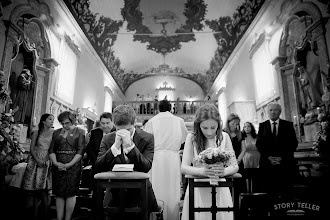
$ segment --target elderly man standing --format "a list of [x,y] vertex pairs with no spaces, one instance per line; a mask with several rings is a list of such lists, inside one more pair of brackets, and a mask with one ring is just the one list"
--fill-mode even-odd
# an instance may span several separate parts
[[298,143],[293,123],[279,118],[281,111],[281,106],[277,103],[270,103],[268,106],[268,110],[269,120],[260,123],[259,128],[256,145],[261,155],[260,162],[260,170],[262,173],[262,177],[261,181],[263,190],[273,195],[275,199],[288,194],[284,194],[288,191],[292,185],[296,169],[294,157],[294,151],[296,150]]
[[155,194],[157,199],[164,201],[164,219],[179,219],[179,208],[178,204],[180,200],[180,190],[181,174],[180,169],[181,163],[179,153],[181,145],[185,142],[188,132],[183,119],[170,113],[171,105],[169,101],[164,99],[159,104],[159,113],[148,121],[145,126],[145,131],[154,134],[155,144],[154,158],[151,173],[151,179]]

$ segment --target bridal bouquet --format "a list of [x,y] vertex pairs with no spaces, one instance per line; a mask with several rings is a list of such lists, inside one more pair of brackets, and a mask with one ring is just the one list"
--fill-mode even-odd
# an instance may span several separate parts
[[[224,150],[217,147],[218,148],[209,148],[201,152],[200,152],[198,156],[194,158],[193,163],[194,167],[211,167],[214,165],[218,165],[226,167],[230,165],[229,164],[230,158],[234,157],[235,159],[235,155],[233,152]],[[214,176],[210,177],[210,184],[214,185],[218,185],[217,180],[220,178],[217,176]]]

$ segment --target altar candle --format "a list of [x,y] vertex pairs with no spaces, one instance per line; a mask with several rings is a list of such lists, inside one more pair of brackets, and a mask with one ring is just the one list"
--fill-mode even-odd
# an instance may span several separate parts
[[320,107],[317,107],[317,114],[320,114]]

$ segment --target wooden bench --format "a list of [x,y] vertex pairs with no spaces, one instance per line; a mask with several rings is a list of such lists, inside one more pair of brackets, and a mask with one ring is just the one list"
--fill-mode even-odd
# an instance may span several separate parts
[[[149,173],[137,172],[106,172],[95,174],[94,177],[97,181],[97,206],[99,211],[102,206],[104,213],[107,216],[113,213],[119,213],[120,219],[125,219],[125,213],[141,213],[143,220],[148,220],[149,218],[147,211],[148,209],[148,199],[147,181],[150,177]],[[129,207],[125,207],[125,190],[125,189],[131,188],[140,189],[141,195],[141,206]],[[108,207],[110,206],[103,207],[104,191],[106,189],[119,189],[120,201],[119,207]]]

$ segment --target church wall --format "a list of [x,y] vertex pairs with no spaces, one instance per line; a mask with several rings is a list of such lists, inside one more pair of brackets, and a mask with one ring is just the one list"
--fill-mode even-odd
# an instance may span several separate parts
[[248,47],[245,47],[242,52],[242,56],[236,64],[234,64],[228,75],[226,83],[226,89],[227,107],[233,102],[239,101],[254,100],[255,95],[254,94],[254,82],[253,69],[252,64],[249,59],[243,59],[243,57],[248,57]]
[[[226,75],[221,83],[220,81],[219,84],[225,84],[226,88],[225,92],[227,109],[227,115],[233,111],[232,104],[248,101],[256,101],[256,83],[264,83],[261,81],[255,80],[253,65],[250,55],[251,49],[253,45],[261,34],[265,33],[265,28],[269,25],[275,20],[278,13],[282,1],[275,2],[269,1],[267,6],[259,20],[247,30],[246,35],[239,44],[236,50],[233,52],[231,62],[227,64],[231,67],[224,71],[228,71],[221,74],[221,71],[219,75],[224,74]],[[271,45],[275,43],[270,41],[270,48],[271,56],[275,56],[278,54],[276,46]],[[242,121],[254,119],[252,122],[257,123],[257,119],[255,114],[242,118]],[[251,104],[249,108],[249,112],[256,112],[256,108],[255,104]],[[276,35],[278,41],[278,36]]]
[[104,89],[103,74],[100,72],[101,68],[95,63],[90,55],[87,51],[83,50],[80,57],[78,61],[77,68],[75,92],[73,105],[79,107],[83,108],[92,107],[96,107],[96,111],[99,113],[103,112],[104,106]]
[[[59,1],[46,1],[51,10],[51,13],[54,18],[54,23],[59,25],[69,36],[73,36],[74,41],[80,49],[80,53],[77,65],[76,77],[73,102],[72,105],[72,109],[92,107],[99,116],[104,110],[104,87],[107,86],[113,90],[111,91],[118,91],[113,86],[113,80],[100,59],[84,35],[67,10],[64,4]],[[113,99],[122,99],[123,95],[115,92],[113,94]]]

